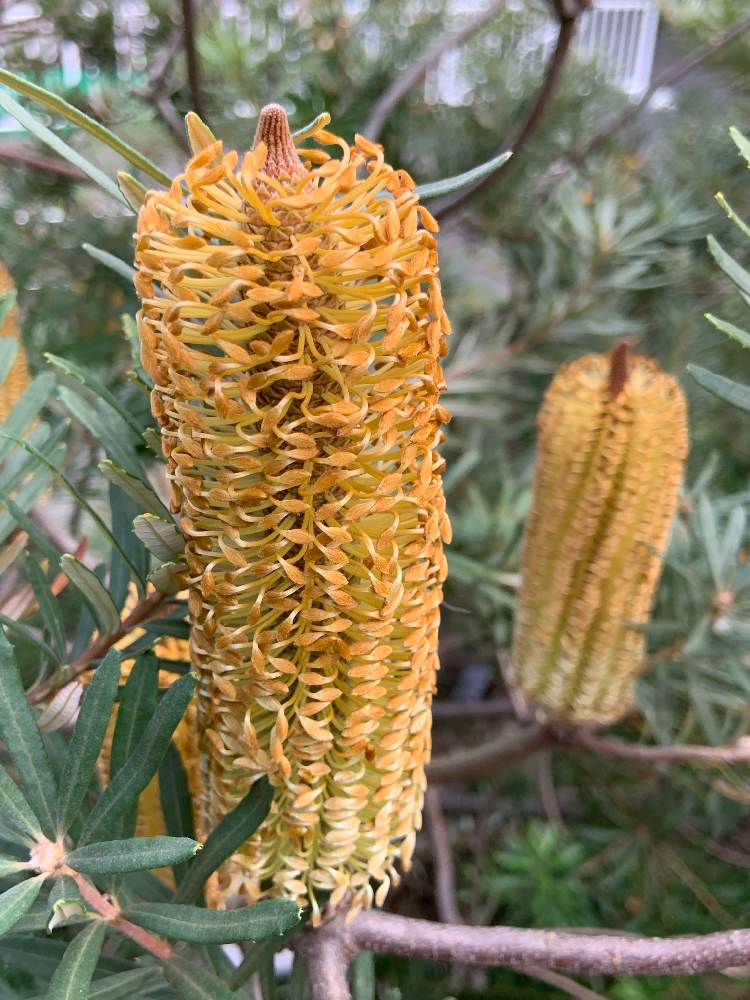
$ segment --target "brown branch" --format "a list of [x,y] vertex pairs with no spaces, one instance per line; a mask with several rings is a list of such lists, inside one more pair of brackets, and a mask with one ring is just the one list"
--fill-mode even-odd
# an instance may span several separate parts
[[352,1000],[347,979],[348,964],[354,953],[350,951],[347,937],[339,933],[339,918],[335,918],[316,929],[308,928],[299,934],[294,946],[296,952],[305,964],[310,995],[310,1000]]
[[99,638],[77,658],[68,670],[55,681],[54,677],[28,693],[31,704],[37,704],[45,700],[55,689],[68,683],[87,670],[93,662],[103,657],[115,644],[148,619],[153,618],[158,610],[162,609],[168,597],[157,591],[153,591],[141,599],[128,617],[123,620],[117,630]]
[[[344,955],[360,950],[441,961],[457,961],[470,964],[516,968],[522,971],[532,965],[579,974],[634,975],[679,975],[721,970],[746,963],[750,957],[750,929],[731,930],[702,935],[689,935],[666,938],[650,938],[612,933],[576,933],[561,929],[530,929],[498,926],[485,928],[443,924],[373,911],[361,913],[348,927],[338,920],[326,926],[326,935],[336,934],[340,938]],[[322,1000],[327,994],[316,994],[315,1000]]]
[[31,167],[78,182],[92,183],[89,177],[77,168],[64,160],[38,153],[23,144],[17,143],[5,143],[0,146],[0,159],[12,164]]
[[668,67],[655,77],[640,101],[628,107],[611,121],[580,150],[569,153],[569,157],[573,162],[580,164],[612,135],[617,135],[622,128],[638,115],[658,89],[675,84],[714,55],[732,41],[750,28],[750,15],[746,15],[722,32],[717,34],[702,46],[694,50]]
[[187,66],[187,72],[192,110],[201,118],[205,117],[202,97],[200,73],[200,65],[197,50],[195,27],[195,13],[193,0],[181,0],[184,44]]
[[492,740],[470,749],[460,752],[454,752],[436,757],[427,767],[427,777],[430,782],[440,783],[469,780],[501,771],[542,750],[555,744],[556,740],[553,734],[542,726],[532,725],[521,729],[515,728]]
[[425,811],[429,824],[429,830],[434,857],[436,902],[438,915],[441,921],[457,924],[464,923],[456,902],[456,884],[455,871],[448,832],[440,800],[440,794],[437,788],[432,787],[427,789],[425,800]]
[[575,730],[571,732],[559,734],[558,741],[563,745],[577,746],[602,755],[649,763],[670,763],[699,761],[703,760],[712,763],[734,763],[750,760],[750,741],[743,745],[725,746],[683,745],[655,746],[637,744],[610,737],[603,737],[581,730]]
[[528,965],[517,971],[553,986],[577,1000],[607,1000],[602,995],[591,990],[572,979],[558,972],[554,972],[535,965]]
[[408,69],[386,89],[376,103],[362,132],[371,139],[376,140],[380,137],[386,120],[403,98],[424,80],[429,70],[435,66],[447,51],[459,47],[491,20],[495,18],[506,5],[506,0],[495,0],[488,7],[438,39],[431,45],[415,60],[410,62]]
[[[563,0],[554,0],[559,20],[559,29],[555,47],[548,62],[542,82],[528,114],[510,145],[514,155],[473,186],[436,202],[431,211],[443,222],[448,216],[462,207],[472,198],[485,191],[511,170],[519,161],[519,152],[526,146],[537,130],[558,87],[562,70],[568,56],[575,33],[578,18],[589,5],[589,0],[573,0],[567,3]],[[505,146],[498,150],[497,156],[505,150]]]

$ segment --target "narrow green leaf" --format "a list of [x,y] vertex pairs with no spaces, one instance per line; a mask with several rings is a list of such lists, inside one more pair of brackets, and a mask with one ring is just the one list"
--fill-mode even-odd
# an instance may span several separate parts
[[0,82],[19,93],[57,113],[73,124],[81,128],[117,152],[137,169],[141,170],[167,188],[171,185],[171,178],[147,157],[118,137],[105,127],[57,95],[5,69],[0,69]]
[[169,903],[142,903],[127,907],[122,911],[125,917],[153,932],[173,939],[200,944],[221,944],[246,940],[258,940],[274,935],[283,934],[298,923],[300,910],[296,903],[289,900],[265,900],[255,905],[233,910],[213,910],[189,905]]
[[709,236],[707,240],[709,251],[719,266],[739,290],[746,302],[750,303],[750,273],[746,270],[728,253],[724,249],[713,236]]
[[252,946],[241,963],[232,974],[229,980],[230,987],[234,990],[238,990],[242,985],[262,968],[263,964],[269,961],[273,962],[273,956],[286,945],[288,933],[278,938],[268,938]]
[[88,603],[104,635],[110,635],[117,631],[120,625],[119,615],[110,595],[103,584],[93,571],[88,568],[71,554],[65,554],[60,561],[61,568]]
[[120,672],[120,653],[111,648],[94,673],[88,686],[68,749],[65,771],[65,781],[61,790],[57,808],[58,828],[61,833],[67,832],[74,821],[86,797],[103,744],[117,694]]
[[6,336],[0,336],[0,386],[4,383],[12,367],[18,352],[19,342],[17,338]]
[[60,660],[54,650],[29,627],[18,621],[4,614],[0,613],[0,624],[4,626],[7,630],[23,637],[28,642],[37,648],[43,657],[56,665],[60,665]]
[[133,531],[150,552],[162,562],[172,562],[179,561],[184,557],[185,541],[174,521],[167,521],[152,514],[143,514],[136,517],[133,522]]
[[88,1000],[90,986],[97,964],[106,932],[106,924],[99,920],[95,920],[79,932],[68,946],[61,962],[51,980],[47,994],[47,1000]]
[[738,342],[744,347],[750,348],[750,332],[744,330],[707,312],[705,317],[711,324],[722,332]]
[[[41,938],[15,933],[0,939],[0,961],[17,968],[27,970],[32,967],[36,975],[47,979],[53,975],[61,961],[66,947],[65,942],[47,937]],[[102,955],[99,964],[99,972],[118,973],[134,969],[132,961]]]
[[71,360],[46,352],[44,356],[47,361],[84,385],[109,405],[131,429],[139,439],[143,429],[128,411],[105,385],[88,371]]
[[694,364],[689,364],[686,369],[692,378],[703,388],[725,401],[743,410],[750,411],[750,387],[741,384]]
[[75,870],[88,875],[103,875],[122,874],[137,871],[147,870],[174,865],[192,858],[200,849],[201,845],[193,839],[181,837],[155,836],[100,842],[75,849],[67,855],[67,863]]
[[20,784],[30,805],[41,824],[43,832],[51,839],[56,835],[53,808],[57,793],[56,784],[44,744],[23,688],[12,648],[3,631],[0,627],[0,737],[4,742],[17,771]]
[[30,908],[38,896],[46,877],[45,875],[39,875],[21,882],[0,894],[0,935],[7,933]]
[[[12,842],[23,841],[29,844],[35,842],[41,830],[40,824],[23,794],[4,768],[0,766],[0,836]],[[6,669],[4,664],[0,662],[0,669]]]
[[[194,839],[194,827],[190,793],[185,770],[177,747],[173,741],[168,749],[159,771],[159,784],[160,802],[167,832],[171,837],[182,837]],[[176,884],[181,885],[187,870],[185,863],[172,864]]]
[[740,130],[734,126],[729,129],[730,138],[731,137],[741,154],[750,166],[750,142]]
[[190,865],[186,876],[175,897],[175,902],[192,902],[202,898],[203,886],[212,873],[248,839],[257,829],[268,813],[273,796],[273,790],[267,779],[263,777],[254,783],[249,792],[232,811],[225,816],[210,834],[201,853]]
[[138,1000],[149,991],[149,987],[158,985],[164,973],[159,966],[149,966],[143,968],[106,977],[95,981],[92,985],[89,992],[89,1000]]
[[152,488],[144,483],[110,460],[103,460],[98,467],[107,478],[121,488],[139,504],[140,509],[144,512],[154,514],[165,519],[170,519],[169,513]]
[[116,180],[118,187],[132,209],[137,214],[144,203],[148,192],[148,189],[129,173],[125,171],[118,171],[116,175]]
[[20,529],[26,533],[31,541],[46,557],[49,561],[51,566],[56,566],[59,561],[60,554],[41,532],[33,521],[21,510],[7,493],[0,489],[0,506],[6,507]]
[[13,308],[16,304],[17,300],[17,293],[15,288],[7,288],[0,296],[0,326],[1,328]]
[[84,395],[85,390],[78,386],[59,385],[58,397],[73,418],[85,427],[96,441],[101,444],[111,459],[148,488],[147,479],[136,451],[129,428],[123,425],[121,418],[103,400],[97,400],[93,406]]
[[[44,373],[34,378],[17,401],[12,411],[3,425],[3,429],[10,434],[21,434],[37,416],[49,398],[55,385],[55,377],[48,373]],[[0,460],[2,460],[11,448],[11,442],[3,439],[0,443]]]
[[[0,106],[39,140],[80,170],[102,189],[120,203],[130,207],[115,183],[102,171],[87,160],[31,114],[8,93],[0,90]],[[0,82],[5,82],[6,71],[0,69]]]
[[46,577],[36,560],[27,553],[24,559],[24,568],[26,576],[33,589],[39,608],[39,612],[48,635],[50,644],[60,658],[64,656],[66,644],[65,628],[59,602],[53,595]]
[[[110,529],[113,536],[137,567],[142,578],[147,576],[150,566],[150,555],[138,538],[133,534],[132,523],[138,512],[137,506],[121,489],[110,482],[108,489],[110,510]],[[131,577],[130,569],[116,550],[111,557],[108,589],[119,612],[122,615],[129,592]],[[140,598],[145,595],[145,590],[137,577],[135,581]]]
[[[19,517],[26,514],[49,485],[52,479],[52,474],[46,467],[35,471],[18,490],[12,500],[4,489],[0,491],[3,501],[3,505],[7,507],[7,513],[0,514],[0,543],[4,541],[20,522]],[[53,457],[61,459],[65,448],[60,448]],[[55,558],[60,558],[58,553]]]
[[89,256],[114,272],[127,280],[129,284],[132,284],[136,273],[135,268],[111,253],[85,242],[80,246]]
[[0,856],[0,877],[5,877],[9,875],[16,874],[25,869],[27,863],[16,858]]
[[216,976],[202,967],[190,962],[179,956],[174,956],[164,967],[164,974],[167,980],[182,1000],[235,1000],[234,993]]
[[116,776],[134,752],[135,748],[144,735],[149,722],[156,710],[158,702],[158,661],[152,654],[146,654],[138,658],[131,671],[121,695],[117,721],[111,747],[110,780]]
[[484,178],[509,160],[512,155],[512,151],[506,151],[476,167],[463,173],[438,181],[416,186],[416,191],[420,198],[430,198],[455,192],[471,186]]
[[158,769],[169,745],[172,734],[181,719],[194,692],[195,680],[192,676],[185,676],[173,683],[163,696],[158,707],[136,747],[133,754],[121,768],[95,805],[87,818],[79,840],[81,846],[106,836],[113,823],[136,802],[140,792],[144,789]]

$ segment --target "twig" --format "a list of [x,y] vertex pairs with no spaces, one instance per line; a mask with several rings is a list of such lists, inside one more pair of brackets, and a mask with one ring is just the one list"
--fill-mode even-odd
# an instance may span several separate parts
[[562,814],[555,787],[550,751],[542,751],[537,758],[537,779],[541,803],[548,821],[559,828],[564,826]]
[[195,15],[193,0],[181,0],[183,23],[183,33],[187,67],[188,82],[192,109],[199,117],[204,118],[204,112],[200,76],[200,66],[198,57],[195,33]]
[[628,107],[611,121],[580,150],[569,152],[568,158],[579,165],[593,152],[611,136],[615,135],[647,106],[654,93],[660,88],[673,85],[710,58],[733,40],[750,28],[750,14],[737,21],[724,31],[716,35],[703,45],[669,66],[654,78],[640,101]]
[[555,47],[547,65],[542,83],[527,116],[510,146],[514,155],[475,185],[438,201],[432,207],[433,213],[443,222],[448,216],[462,207],[471,199],[493,185],[519,162],[519,152],[524,148],[535,133],[559,84],[562,69],[568,56],[575,33],[578,16],[589,6],[589,0],[573,0],[567,4],[564,0],[554,0],[559,19],[559,29]]
[[117,630],[99,638],[73,662],[70,668],[56,682],[54,677],[28,693],[31,704],[37,704],[45,700],[57,687],[67,684],[89,668],[92,662],[103,657],[112,646],[145,621],[155,616],[156,612],[168,601],[167,596],[157,591],[153,591],[141,599],[128,617],[123,620]]
[[636,744],[609,737],[602,737],[580,730],[575,730],[568,734],[559,734],[559,741],[562,745],[569,744],[581,747],[593,752],[622,759],[656,763],[686,762],[703,760],[714,763],[732,763],[750,760],[750,742],[733,746],[674,745],[666,746],[653,746]]
[[431,787],[427,789],[425,800],[425,810],[429,825],[429,830],[433,851],[435,871],[437,912],[441,921],[458,924],[463,923],[456,901],[456,885],[455,870],[448,833],[440,800],[440,794],[437,788]]
[[506,0],[496,0],[487,7],[438,39],[431,45],[415,60],[410,62],[408,69],[389,86],[377,101],[363,130],[363,134],[374,141],[380,137],[386,120],[403,98],[422,82],[431,68],[436,66],[443,54],[451,49],[459,47],[487,23],[499,14],[506,5]]
[[607,1000],[602,995],[591,990],[572,979],[557,972],[551,971],[535,965],[530,965],[518,970],[524,974],[551,985],[577,1000]]
[[184,124],[180,116],[176,110],[169,96],[165,93],[159,92],[152,97],[153,102],[160,114],[163,120],[172,132],[180,147],[187,151],[189,150],[189,146],[185,131]]
[[[729,930],[703,935],[689,935],[666,938],[628,936],[604,931],[592,934],[570,932],[564,929],[530,929],[498,926],[486,928],[444,924],[372,911],[361,913],[348,927],[339,921],[326,927],[327,935],[339,934],[346,954],[360,950],[441,961],[454,961],[489,966],[504,966],[522,970],[532,965],[579,974],[638,975],[665,975],[694,974],[720,970],[747,963],[750,956],[750,929]],[[321,1000],[326,994],[318,994],[314,1000]]]
[[0,160],[26,167],[33,167],[49,173],[79,182],[92,183],[90,178],[76,167],[63,160],[38,153],[21,144],[5,143],[0,146]]
[[515,728],[495,739],[465,751],[437,756],[427,768],[428,781],[437,783],[469,780],[500,771],[554,744],[556,739],[553,734],[542,726],[532,725],[521,729]]

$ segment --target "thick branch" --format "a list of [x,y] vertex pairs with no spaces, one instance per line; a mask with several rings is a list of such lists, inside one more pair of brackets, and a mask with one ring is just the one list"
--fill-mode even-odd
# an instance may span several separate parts
[[461,45],[497,15],[506,5],[506,0],[494,0],[488,7],[438,39],[424,51],[422,55],[410,63],[408,69],[387,88],[378,100],[362,133],[374,140],[379,138],[386,120],[403,98],[424,80],[429,70],[437,64],[444,53]]
[[702,760],[714,763],[733,763],[750,760],[750,742],[733,746],[675,745],[665,746],[654,746],[631,743],[616,738],[602,737],[578,729],[569,736],[563,735],[559,738],[561,743],[569,743],[599,754],[630,760],[651,763],[668,763],[698,761]]
[[310,995],[310,1000],[352,1000],[347,979],[347,971],[349,960],[352,956],[348,944],[347,937],[339,932],[338,918],[337,918],[315,930],[309,929],[302,931],[295,945],[295,949],[302,958],[305,964]]
[[515,729],[476,747],[457,753],[451,753],[436,757],[428,766],[427,771],[428,781],[437,783],[468,780],[501,771],[547,747],[554,745],[555,737],[542,726],[533,725],[522,729]]
[[474,186],[439,201],[433,206],[432,211],[442,222],[448,216],[462,207],[471,199],[493,185],[519,161],[519,153],[526,146],[537,130],[558,87],[562,70],[568,56],[575,33],[578,16],[589,6],[588,0],[578,0],[566,5],[560,0],[555,4],[560,21],[556,44],[546,68],[544,78],[529,112],[510,147],[515,154]]
[[[364,950],[441,961],[454,961],[487,966],[502,966],[523,969],[533,965],[580,974],[610,974],[666,975],[695,974],[746,964],[750,958],[750,930],[746,929],[668,938],[648,938],[608,933],[584,934],[558,930],[540,930],[498,926],[489,928],[442,924],[372,911],[361,913],[348,928],[341,924],[336,925],[341,939],[349,949]],[[333,925],[326,931],[333,934]]]

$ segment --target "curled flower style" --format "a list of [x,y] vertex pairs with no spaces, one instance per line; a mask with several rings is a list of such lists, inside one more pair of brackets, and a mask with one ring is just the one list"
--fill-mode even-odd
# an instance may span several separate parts
[[[0,326],[0,337],[7,338],[12,338],[18,341],[17,351],[14,360],[6,377],[0,385],[0,425],[6,421],[17,401],[29,384],[30,380],[26,353],[18,325],[17,307],[13,304],[6,314]],[[16,289],[12,278],[6,267],[0,262],[0,297]]]
[[437,451],[447,413],[438,403],[448,322],[441,299],[434,220],[420,204],[409,175],[386,164],[381,147],[357,135],[353,146],[321,128],[312,137],[321,147],[338,147],[338,158],[321,148],[295,148],[283,109],[272,104],[262,112],[253,150],[239,157],[192,120],[193,157],[167,192],[149,192],[139,216],[135,247],[142,361],[155,383],[151,405],[161,427],[173,506],[186,539],[192,662],[198,677],[198,724],[201,756],[200,809],[202,830],[210,830],[262,774],[276,787],[271,813],[256,835],[220,870],[211,894],[214,904],[251,902],[266,894],[294,898],[318,915],[320,895],[351,899],[351,911],[383,901],[400,865],[408,868],[420,822],[436,672],[439,608],[446,566],[441,543],[449,538]]
[[510,679],[526,700],[551,719],[589,723],[608,723],[620,718],[632,707],[635,680],[644,665],[645,625],[648,621],[683,474],[688,445],[685,401],[678,383],[646,357],[630,355],[624,343],[608,354],[588,355],[562,367],[548,389],[539,416],[539,447],[531,511],[526,528]]

